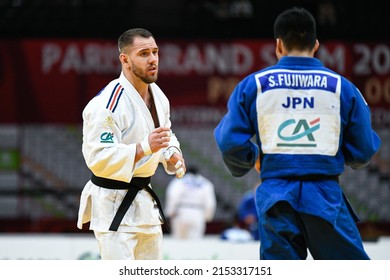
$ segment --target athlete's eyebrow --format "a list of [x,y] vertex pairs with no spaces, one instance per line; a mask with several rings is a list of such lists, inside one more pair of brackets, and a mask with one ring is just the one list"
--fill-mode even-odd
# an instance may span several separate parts
[[146,48],[142,49],[138,51],[137,50],[137,55],[142,55],[146,53],[154,53],[158,52],[158,48]]
[[152,47],[154,48],[144,48],[139,51],[142,51],[153,50],[157,50],[160,48],[156,47]]
[[140,49],[136,52],[138,53],[146,51],[148,51],[153,50],[151,51],[159,50],[159,48],[158,47],[154,47],[150,48],[151,47],[148,47]]

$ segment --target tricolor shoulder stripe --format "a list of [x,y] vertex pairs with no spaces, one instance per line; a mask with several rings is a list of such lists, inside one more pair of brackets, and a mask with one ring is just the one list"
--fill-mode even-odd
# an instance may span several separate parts
[[114,88],[112,92],[109,100],[107,104],[106,109],[108,109],[114,112],[118,104],[120,98],[123,92],[124,88],[118,82]]

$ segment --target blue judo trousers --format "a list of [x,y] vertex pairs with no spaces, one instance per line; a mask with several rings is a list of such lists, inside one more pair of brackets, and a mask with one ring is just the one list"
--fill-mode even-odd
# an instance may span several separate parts
[[[364,250],[362,241],[356,224],[357,218],[337,183],[331,180],[317,181],[302,181],[276,180],[266,180],[258,189],[256,199],[260,201],[270,194],[265,191],[269,188],[275,189],[284,188],[284,193],[289,192],[288,200],[281,200],[276,202],[269,207],[257,207],[260,214],[260,233],[261,237],[260,258],[266,260],[276,259],[281,260],[285,259],[292,260],[306,259],[309,251],[314,259],[339,260],[361,260],[369,258]],[[320,199],[316,194],[317,190],[326,191],[326,195]],[[309,209],[311,204],[319,210]],[[304,195],[312,190],[313,195]],[[307,198],[316,203],[307,203]]]

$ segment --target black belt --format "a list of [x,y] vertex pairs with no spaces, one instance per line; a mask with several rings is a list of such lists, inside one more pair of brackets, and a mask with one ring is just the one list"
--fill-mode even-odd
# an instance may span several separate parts
[[112,222],[110,226],[109,230],[116,232],[123,218],[133,201],[139,190],[146,189],[156,202],[160,212],[166,230],[169,230],[167,219],[165,217],[161,203],[157,195],[149,186],[152,177],[140,178],[142,177],[133,177],[131,181],[128,183],[121,181],[114,180],[95,176],[93,173],[90,180],[96,185],[103,188],[114,189],[126,189],[128,190],[116,213]]
[[339,176],[335,175],[324,175],[313,174],[309,175],[293,176],[289,176],[270,178],[262,178],[262,181],[264,181],[268,179],[282,179],[286,180],[305,181],[316,181],[331,180],[335,181],[339,183]]

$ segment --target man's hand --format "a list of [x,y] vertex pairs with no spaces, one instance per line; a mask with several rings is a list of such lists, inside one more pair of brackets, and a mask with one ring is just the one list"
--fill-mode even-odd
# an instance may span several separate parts
[[170,148],[164,153],[164,157],[167,163],[168,169],[175,172],[177,178],[182,178],[186,172],[186,168],[184,159],[180,153],[175,151],[177,149],[173,147],[171,148]]
[[165,127],[161,127],[154,129],[141,143],[137,143],[136,150],[135,162],[137,162],[144,156],[149,155],[158,151],[163,148],[167,148],[169,145],[170,140],[171,132],[170,128]]
[[170,129],[171,128],[163,127],[159,127],[154,130],[149,134],[148,138],[148,142],[150,149],[152,153],[158,152],[159,150],[163,148],[167,148],[169,146],[170,138],[170,137],[172,133]]

